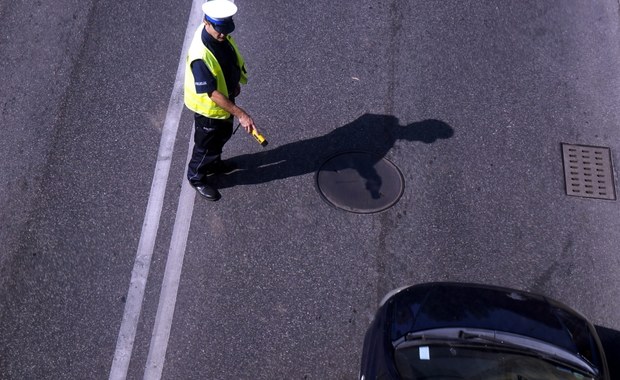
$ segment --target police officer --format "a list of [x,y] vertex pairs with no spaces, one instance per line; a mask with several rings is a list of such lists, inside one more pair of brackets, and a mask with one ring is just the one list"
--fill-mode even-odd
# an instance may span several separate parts
[[217,201],[222,195],[208,179],[209,175],[227,173],[236,169],[234,163],[221,160],[222,149],[233,133],[233,118],[237,117],[241,126],[249,133],[257,128],[248,113],[235,104],[235,98],[240,92],[240,84],[247,84],[247,74],[243,58],[230,34],[235,28],[232,17],[237,11],[236,5],[228,0],[211,0],[203,4],[204,20],[196,32],[189,49],[186,66],[184,93],[184,104],[194,112],[194,145],[191,159],[188,166],[187,178],[200,195],[211,201]]

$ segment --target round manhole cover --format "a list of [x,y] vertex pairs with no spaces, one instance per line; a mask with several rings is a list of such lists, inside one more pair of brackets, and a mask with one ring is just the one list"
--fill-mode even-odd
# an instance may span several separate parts
[[345,152],[333,156],[323,163],[316,174],[316,182],[319,192],[326,201],[336,207],[353,213],[373,213],[382,211],[394,205],[402,196],[404,188],[404,179],[398,168],[388,160],[376,154],[367,152]]

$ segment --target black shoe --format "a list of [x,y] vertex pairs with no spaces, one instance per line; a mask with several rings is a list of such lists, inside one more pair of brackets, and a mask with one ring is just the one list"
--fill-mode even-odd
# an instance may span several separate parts
[[220,199],[221,195],[217,189],[210,185],[205,183],[201,183],[197,184],[191,184],[196,190],[199,194],[208,200],[212,201],[216,201]]
[[231,161],[227,161],[219,160],[211,164],[211,165],[207,171],[207,175],[216,174],[227,174],[232,172],[238,169],[238,165]]

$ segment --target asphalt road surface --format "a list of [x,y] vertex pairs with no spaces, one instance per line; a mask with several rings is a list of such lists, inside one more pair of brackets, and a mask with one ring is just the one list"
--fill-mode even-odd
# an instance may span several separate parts
[[[180,98],[184,41],[200,20],[199,2],[65,0],[30,2],[0,0],[0,129],[0,379],[354,379],[357,374],[363,337],[380,299],[394,287],[430,281],[466,281],[512,287],[549,295],[585,314],[602,332],[613,367],[620,354],[620,207],[618,201],[568,196],[565,190],[561,143],[610,148],[612,164],[620,159],[620,6],[617,0],[554,2],[528,1],[251,1],[239,0],[234,35],[247,62],[250,78],[237,102],[251,114],[270,143],[265,149],[240,130],[232,137],[224,152],[244,169],[218,179],[223,198],[215,204],[201,199],[183,180],[193,121]],[[343,152],[367,152],[396,165],[403,177],[402,197],[391,207],[379,213],[351,213],[328,204],[318,191],[316,172],[327,159]]]

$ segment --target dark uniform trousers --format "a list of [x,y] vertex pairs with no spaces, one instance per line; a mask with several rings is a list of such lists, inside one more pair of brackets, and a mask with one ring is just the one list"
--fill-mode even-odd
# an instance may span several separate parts
[[188,170],[187,174],[189,182],[193,185],[199,185],[205,178],[213,164],[220,160],[223,147],[227,141],[231,138],[233,130],[233,117],[226,119],[211,119],[196,113],[194,115],[195,124],[193,153],[188,166]]

